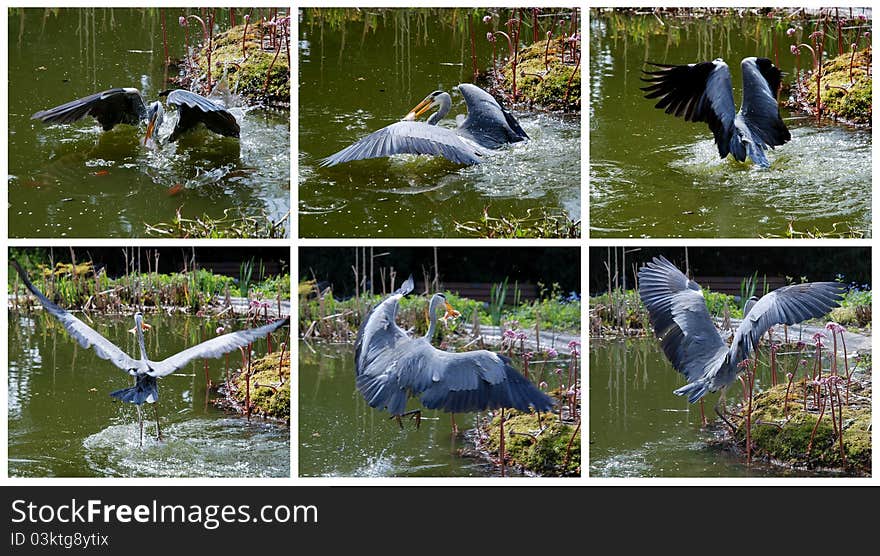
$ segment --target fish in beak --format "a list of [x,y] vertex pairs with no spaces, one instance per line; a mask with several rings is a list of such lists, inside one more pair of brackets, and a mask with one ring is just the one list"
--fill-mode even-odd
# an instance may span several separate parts
[[460,317],[461,313],[453,308],[448,302],[445,302],[445,306],[446,312],[442,318],[445,323],[449,319],[455,319]]
[[[152,329],[152,326],[142,321],[141,323],[141,327],[143,331],[148,331]],[[136,327],[134,327],[130,329],[127,331],[132,334],[136,334]]]

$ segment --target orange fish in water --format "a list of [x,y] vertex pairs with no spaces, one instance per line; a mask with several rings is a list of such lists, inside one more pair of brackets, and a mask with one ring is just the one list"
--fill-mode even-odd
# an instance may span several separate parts
[[100,170],[93,173],[94,176],[105,176],[110,174],[109,170]]
[[182,191],[183,191],[184,187],[183,185],[178,183],[170,187],[167,191],[167,195],[170,196],[174,196],[178,194]]

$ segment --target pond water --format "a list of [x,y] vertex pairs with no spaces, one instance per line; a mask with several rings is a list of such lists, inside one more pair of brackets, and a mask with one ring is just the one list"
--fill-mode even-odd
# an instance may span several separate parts
[[[710,430],[702,429],[699,404],[689,405],[687,399],[673,394],[673,390],[685,384],[685,380],[667,361],[657,341],[652,339],[604,340],[593,339],[590,344],[590,448],[590,477],[731,477],[816,476],[806,471],[789,470],[760,463],[745,465],[745,458],[721,447]],[[711,422],[717,419],[713,410],[719,394],[708,394],[704,399],[706,417]],[[727,391],[728,404],[741,399],[742,389],[737,381]],[[761,365],[756,381],[756,390],[770,382],[769,372]],[[789,360],[780,358],[782,368],[789,369]]]
[[[438,89],[450,92],[457,84],[474,81],[467,27],[445,23],[435,10],[391,10],[379,15],[365,15],[365,21],[326,21],[311,10],[305,10],[300,25],[299,235],[303,237],[414,237],[461,236],[454,224],[479,220],[487,206],[493,216],[510,215],[525,217],[529,209],[563,210],[572,219],[580,219],[580,116],[559,116],[536,112],[514,111],[531,140],[491,152],[488,162],[470,167],[459,167],[443,159],[409,155],[353,162],[330,168],[318,168],[319,161],[378,129],[399,120],[429,93]],[[492,50],[485,37],[488,26],[479,21],[475,46],[480,70],[491,66]],[[467,113],[464,101],[456,91],[447,125],[454,125],[455,116]]]
[[[54,319],[40,311],[28,315],[9,312],[9,475],[25,477],[134,477],[290,477],[290,436],[288,427],[254,418],[249,422],[243,417],[221,411],[210,401],[219,395],[206,389],[204,363],[200,361],[159,380],[159,414],[163,440],[156,442],[154,407],[144,405],[145,430],[142,448],[138,441],[138,413],[134,405],[117,402],[108,393],[131,385],[131,377],[74,342]],[[154,328],[146,333],[148,353],[158,360],[212,336],[218,322],[202,319],[149,315],[145,318]],[[90,325],[130,354],[138,355],[130,318],[93,316]],[[223,359],[209,360],[210,378],[216,385],[224,380],[225,364]],[[265,341],[258,342],[254,348],[257,353],[265,352]],[[240,355],[231,354],[231,367]]]
[[[136,87],[149,103],[164,89],[173,88],[164,65],[160,9],[15,9],[9,11],[9,177],[9,233],[11,237],[143,237],[149,225],[172,222],[179,207],[187,219],[207,214],[211,218],[246,216],[280,221],[290,207],[290,116],[288,110],[233,109],[241,126],[240,142],[200,130],[174,143],[151,149],[142,144],[144,128],[122,125],[104,133],[92,117],[71,125],[46,125],[30,118],[33,113],[112,87]],[[166,10],[169,57],[180,59],[184,52],[184,32],[176,21],[182,10]]]
[[[793,140],[769,153],[770,169],[719,158],[708,125],[675,118],[654,107],[655,101],[643,98],[641,74],[645,61],[677,64],[724,58],[730,67],[735,101],[739,107],[742,90],[740,60],[755,55],[776,60],[789,83],[797,67],[811,64],[807,53],[799,60],[788,50],[792,40],[785,36],[786,26],[775,28],[771,19],[738,17],[684,22],[669,20],[661,28],[653,16],[595,16],[591,18],[590,86],[591,90],[590,121],[591,164],[590,219],[592,237],[736,237],[785,236],[790,223],[800,232],[845,233],[854,230],[870,235],[871,217],[871,131],[825,122],[819,124],[811,117],[781,109]],[[836,54],[836,45],[827,47]]]

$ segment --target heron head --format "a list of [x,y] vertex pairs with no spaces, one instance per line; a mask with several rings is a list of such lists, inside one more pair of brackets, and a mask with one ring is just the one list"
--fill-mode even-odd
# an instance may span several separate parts
[[164,108],[160,101],[154,101],[149,106],[147,112],[147,128],[144,140],[144,144],[148,144],[148,141],[152,140],[157,128],[161,125],[164,118]]
[[451,98],[445,91],[437,90],[428,95],[423,100],[407,113],[407,115],[402,119],[405,121],[412,121],[417,119],[432,108],[437,106],[442,107],[447,106],[451,106]]

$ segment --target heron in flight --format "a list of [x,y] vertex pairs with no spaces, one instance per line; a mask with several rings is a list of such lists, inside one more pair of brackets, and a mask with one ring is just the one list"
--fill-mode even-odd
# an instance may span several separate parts
[[425,408],[442,410],[451,413],[471,412],[492,409],[514,408],[523,411],[533,408],[537,411],[550,411],[554,401],[512,367],[509,358],[486,350],[452,353],[434,348],[430,342],[436,329],[438,310],[445,309],[444,319],[455,316],[455,312],[442,293],[433,294],[429,306],[430,323],[426,336],[411,338],[395,322],[399,301],[415,288],[411,275],[401,287],[371,310],[360,326],[355,345],[356,386],[371,407],[387,411],[400,422],[402,416],[413,415],[420,422],[421,410],[406,411],[407,399],[416,396]]
[[642,70],[649,77],[641,79],[651,84],[642,88],[648,99],[660,98],[655,106],[670,114],[694,122],[706,122],[713,133],[719,154],[722,159],[731,154],[738,162],[744,162],[747,157],[763,168],[771,166],[765,150],[787,143],[792,138],[779,113],[777,98],[781,83],[782,72],[767,58],[746,57],[741,61],[743,86],[742,103],[738,113],[735,108],[729,67],[720,57],[714,61],[683,65],[650,64],[661,69],[653,71]]
[[[443,157],[457,164],[470,165],[481,163],[485,158],[485,149],[497,149],[505,145],[530,139],[513,115],[501,106],[492,95],[472,84],[461,84],[456,87],[466,102],[468,110],[467,117],[454,129],[437,126],[438,122],[446,116],[451,108],[452,100],[449,94],[439,90],[431,93],[407,114],[403,119],[370,134],[342,150],[322,160],[319,165],[326,167],[356,160],[385,157],[400,154],[417,154]],[[436,106],[438,110],[428,118],[426,123],[415,120]]]
[[[147,123],[145,142],[151,140],[164,119],[165,111],[160,101],[154,101],[148,105],[137,88],[115,88],[100,92],[33,114],[31,118],[47,123],[69,124],[89,116],[94,117],[106,132],[119,124],[138,125],[142,122]],[[177,108],[177,119],[172,131],[165,140],[175,143],[180,136],[202,124],[207,128],[217,134],[237,138],[240,134],[240,127],[233,114],[221,105],[193,92],[181,89],[160,92],[159,97],[166,97],[166,103]]]
[[838,306],[847,286],[837,282],[801,283],[782,287],[746,304],[743,317],[729,347],[716,328],[706,306],[701,287],[687,277],[663,256],[655,258],[639,270],[639,294],[649,313],[652,324],[665,354],[674,368],[685,376],[689,384],[675,390],[675,394],[688,397],[689,403],[695,403],[707,393],[724,389],[735,380],[740,370],[740,365],[757,346],[761,337],[772,326],[781,324],[792,325],[808,319],[822,317]]
[[133,386],[111,392],[110,396],[121,401],[131,403],[138,407],[139,423],[139,438],[142,443],[143,431],[143,421],[140,409],[144,403],[154,404],[157,433],[157,440],[161,440],[157,402],[159,398],[157,379],[171,374],[196,359],[217,358],[266,336],[289,323],[289,317],[264,326],[225,334],[198,344],[160,361],[151,360],[147,355],[143,331],[148,328],[140,312],[134,313],[135,331],[140,351],[140,359],[134,359],[106,338],[69,312],[56,305],[35,287],[17,261],[10,260],[27,288],[39,301],[48,313],[57,319],[71,336],[84,348],[92,348],[99,358],[107,360],[134,378],[135,382]]

